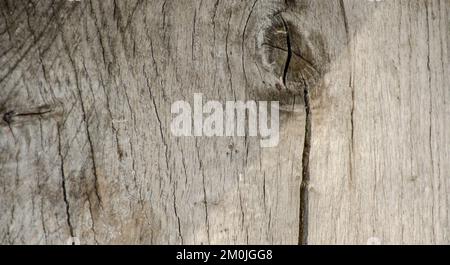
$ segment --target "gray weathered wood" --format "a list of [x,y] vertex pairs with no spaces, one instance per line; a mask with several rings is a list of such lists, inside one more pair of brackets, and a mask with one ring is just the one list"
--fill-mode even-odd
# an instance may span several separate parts
[[[449,0],[391,1],[337,0],[298,1],[264,0],[228,1],[222,0],[22,1],[0,0],[0,135],[0,242],[4,244],[63,244],[71,237],[79,237],[81,244],[271,244],[326,244],[407,243],[450,244],[450,106],[449,67],[450,5]],[[203,93],[205,100],[281,100],[279,147],[263,149],[255,137],[175,137],[170,133],[171,104],[178,100],[192,101],[194,93]],[[290,46],[293,53],[284,87],[279,85]],[[310,103],[305,105],[305,92],[309,92]],[[303,171],[304,162],[309,160],[309,170]],[[302,178],[305,192],[300,194]],[[305,123],[310,118],[311,131]],[[300,223],[301,208],[305,217]]]

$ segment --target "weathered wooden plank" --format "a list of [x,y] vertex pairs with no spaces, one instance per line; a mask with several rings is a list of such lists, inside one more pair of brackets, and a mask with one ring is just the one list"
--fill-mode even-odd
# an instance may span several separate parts
[[[362,244],[373,241],[391,244],[408,243],[448,244],[448,165],[448,120],[448,5],[448,1],[386,1],[375,3],[360,1],[343,1],[348,28],[350,44],[348,53],[341,59],[331,84],[340,80],[341,84],[327,86],[334,103],[323,119],[319,116],[315,121],[312,161],[313,188],[310,220],[312,233],[310,240],[315,243],[355,243]],[[345,78],[350,84],[350,88],[345,87]],[[351,71],[347,78],[344,73]]]
[[[449,239],[449,87],[449,1],[286,1],[264,0],[234,1],[35,1],[25,2],[5,0],[0,3],[0,113],[3,119],[0,123],[0,243],[62,244],[70,237],[78,237],[83,244],[127,243],[154,244],[178,244],[233,243],[276,244],[365,243],[374,236],[384,243],[448,243]],[[204,100],[280,100],[280,144],[274,148],[262,148],[256,137],[175,137],[170,130],[172,103],[179,100],[193,101],[194,93],[202,93]],[[304,105],[305,91],[309,92],[310,102]],[[305,122],[310,119],[311,131]],[[309,160],[309,170],[303,170]]]

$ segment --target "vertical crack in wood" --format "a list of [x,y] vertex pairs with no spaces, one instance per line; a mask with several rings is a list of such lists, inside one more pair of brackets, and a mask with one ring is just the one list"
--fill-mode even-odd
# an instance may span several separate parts
[[206,190],[205,173],[202,160],[201,160],[198,142],[196,138],[195,140],[195,145],[197,156],[199,163],[199,168],[201,172],[202,180],[202,181],[203,201],[205,209],[205,221],[208,243],[209,245],[211,241],[210,236],[210,227],[209,220],[208,203]]
[[[304,76],[300,73],[303,85],[303,94],[305,111],[306,115],[305,120],[305,129],[304,144],[302,158],[302,180],[300,186],[299,215],[299,228],[298,245],[307,245],[308,241],[308,230],[309,198],[309,191],[310,173],[309,164],[311,148],[311,133],[312,115],[310,101],[310,94],[309,87]],[[286,39],[288,55],[285,64],[282,77],[281,77],[284,88],[287,88],[286,83],[287,75],[289,71],[290,63],[292,56],[292,46],[289,28],[281,14],[279,14],[286,32]],[[301,51],[299,53],[301,56]]]
[[[428,140],[430,153],[430,157],[431,171],[432,179],[435,175],[434,166],[433,143],[433,135],[432,137],[433,129],[433,90],[432,81],[431,60],[430,31],[431,30],[430,25],[430,16],[429,11],[430,13],[428,2],[425,2],[425,6],[427,31],[427,63],[428,79],[428,83],[430,94],[429,101],[430,99],[429,105],[430,103],[429,110],[429,136]],[[433,223],[437,223],[435,215],[435,207],[433,203],[431,210],[432,214]],[[434,240],[436,240],[436,233],[434,228],[432,232]],[[433,194],[434,192],[434,186],[433,189]],[[435,244],[437,242],[432,242]]]
[[62,184],[63,198],[65,205],[66,214],[66,218],[67,224],[69,228],[70,235],[73,239],[74,235],[74,230],[71,221],[70,207],[69,205],[67,193],[66,180],[64,166],[64,158],[62,153],[61,138],[61,134],[59,124],[57,129],[58,135],[58,154],[60,158],[60,167],[62,180]]
[[99,192],[99,184],[97,168],[97,162],[96,164],[94,145],[92,139],[91,133],[89,128],[89,124],[90,124],[82,94],[82,89],[80,86],[79,74],[76,65],[75,61],[72,56],[70,50],[69,46],[66,41],[63,34],[61,34],[63,43],[65,49],[70,63],[73,69],[76,87],[80,103],[83,123],[85,124],[86,135],[89,146],[91,157],[92,166],[92,170],[94,178],[94,192],[100,207],[102,207],[102,199]]
[[346,37],[347,52],[349,57],[350,68],[349,81],[349,86],[351,90],[351,100],[350,121],[351,133],[350,137],[349,152],[349,180],[351,186],[353,182],[353,168],[354,146],[354,122],[355,100],[355,93],[353,77],[353,59],[352,52],[350,44],[351,41],[347,14],[345,8],[344,0],[340,0],[339,4],[340,4],[341,13],[343,18]]
[[[302,159],[302,178],[300,186],[299,213],[299,226],[298,245],[306,245],[308,242],[308,230],[309,196],[309,190],[310,174],[309,165],[311,146],[311,130],[312,116],[310,102],[310,94],[309,87],[302,73],[300,73],[303,85],[303,94],[305,111],[306,115],[305,120],[305,132]],[[292,56],[292,47],[290,31],[286,22],[280,13],[281,19],[286,32],[286,39],[288,55],[285,64],[282,77],[281,77],[284,88],[287,88],[286,84],[287,80],[287,75],[289,71],[290,63]]]
[[233,75],[230,64],[229,51],[228,53],[229,42],[230,24],[231,19],[232,15],[232,11],[231,9],[227,24],[227,29],[225,39],[225,53],[227,65],[227,69],[229,73],[229,77],[230,89],[234,97],[235,101],[237,100],[235,88],[234,90],[233,85]]
[[166,140],[165,135],[163,131],[163,125],[162,120],[159,113],[155,98],[152,91],[150,82],[147,74],[145,70],[145,66],[144,65],[143,72],[143,73],[146,78],[146,83],[150,98],[150,99],[152,103],[155,115],[158,122],[160,135],[164,148],[164,152],[166,164],[167,169],[169,173],[169,179],[171,183],[172,181],[172,176],[169,164],[169,147]]
[[291,43],[290,32],[287,24],[282,15],[280,13],[280,17],[282,21],[284,28],[286,32],[287,50],[287,56],[283,72],[282,77],[282,85],[285,87],[283,88],[287,88],[286,81],[289,68],[292,56],[292,48]]
[[[172,172],[169,163],[169,147],[166,140],[165,135],[163,131],[163,125],[162,120],[159,113],[154,94],[153,94],[149,78],[149,76],[145,70],[145,64],[143,67],[143,73],[146,79],[146,83],[149,94],[153,107],[156,118],[158,122],[159,128],[160,137],[164,147],[164,153],[167,170],[169,178],[169,182],[172,183],[173,179]],[[175,180],[174,186],[172,191],[173,199],[173,208],[175,216],[177,220],[178,235],[180,239],[182,245],[184,245],[184,240],[182,235],[181,226],[181,222],[180,218],[178,214],[176,192],[177,183]],[[156,62],[154,58],[153,51],[153,45],[151,45],[152,55],[154,65],[156,66]],[[155,73],[158,75],[158,72]]]
[[173,206],[175,215],[177,219],[178,231],[178,235],[181,241],[181,245],[184,245],[184,240],[182,235],[181,226],[181,221],[179,216],[178,213],[176,201],[176,183],[175,181],[175,186],[173,190]]
[[312,115],[310,101],[309,87],[302,74],[302,76],[304,87],[304,100],[306,116],[305,119],[305,134],[303,151],[302,158],[302,179],[300,187],[300,201],[299,232],[298,245],[307,245],[308,241],[308,225],[309,203],[309,194],[310,172],[309,163],[310,159],[312,132],[311,133],[312,125]]
[[245,36],[250,19],[254,11],[256,5],[259,0],[255,0],[252,5],[251,9],[245,23],[244,28],[242,34],[242,40],[241,44],[242,56],[241,60],[242,64],[242,68],[244,76],[245,83],[247,84],[247,79],[245,65]]
[[193,23],[193,31],[191,37],[191,58],[193,62],[195,59],[195,43],[196,25],[197,11],[195,8],[194,12]]

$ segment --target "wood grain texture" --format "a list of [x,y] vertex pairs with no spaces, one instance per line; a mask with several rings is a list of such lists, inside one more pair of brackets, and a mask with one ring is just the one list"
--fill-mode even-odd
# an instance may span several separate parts
[[[337,0],[333,1],[229,0],[190,0],[22,1],[0,0],[0,221],[0,244],[63,244],[71,237],[78,237],[82,244],[363,244],[375,238],[385,244],[450,244],[450,86],[450,24],[448,0],[391,1]],[[174,137],[170,131],[171,104],[179,99],[192,102],[194,93],[202,93],[205,100],[279,100],[281,105],[280,120],[280,144],[274,148],[261,148],[257,137]],[[305,162],[309,160],[308,181],[301,190]],[[286,69],[286,81],[280,92],[280,79]],[[305,91],[309,91],[310,103],[305,105]],[[293,58],[286,65],[289,50]],[[301,222],[301,209],[307,210]],[[310,118],[311,130],[305,123]]]

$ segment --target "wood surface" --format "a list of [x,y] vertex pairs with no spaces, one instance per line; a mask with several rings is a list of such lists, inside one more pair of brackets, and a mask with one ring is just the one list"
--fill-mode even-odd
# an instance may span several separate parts
[[[72,1],[0,0],[0,211],[0,244],[64,244],[74,236],[84,244],[450,244],[450,0],[444,0],[332,0],[90,0]],[[170,131],[172,103],[179,100],[193,101],[194,93],[202,93],[205,100],[229,101],[238,100],[280,101],[280,144],[273,148],[261,148],[257,137],[175,137]]]

